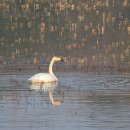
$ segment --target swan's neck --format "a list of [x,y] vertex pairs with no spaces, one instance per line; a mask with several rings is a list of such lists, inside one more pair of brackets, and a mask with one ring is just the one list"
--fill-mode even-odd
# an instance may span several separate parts
[[49,68],[49,74],[54,75],[52,68],[54,63],[53,59],[50,63]]

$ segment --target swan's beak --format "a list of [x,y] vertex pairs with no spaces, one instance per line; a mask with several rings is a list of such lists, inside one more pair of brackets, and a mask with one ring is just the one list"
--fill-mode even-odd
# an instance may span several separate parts
[[65,61],[61,58],[60,57],[56,57],[55,60],[56,61],[63,61],[61,62]]

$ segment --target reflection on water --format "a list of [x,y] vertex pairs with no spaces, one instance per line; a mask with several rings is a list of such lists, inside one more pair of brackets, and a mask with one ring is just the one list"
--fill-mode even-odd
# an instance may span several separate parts
[[[45,82],[47,83],[40,82],[42,83],[38,82],[40,83],[31,83],[33,84],[29,85],[30,89],[38,91],[48,91],[48,93],[50,100],[53,105],[60,105],[61,103],[61,101],[59,100],[55,100],[53,96],[53,90],[57,87],[58,83],[59,82]],[[60,96],[60,93],[59,94]]]
[[27,80],[31,74],[17,75],[0,75],[0,128],[3,130],[14,130],[18,129],[23,130],[23,129],[27,130],[29,129],[34,130],[38,129],[39,130],[45,129],[46,130],[56,130],[60,129],[77,130],[81,129],[84,130],[102,130],[100,129],[107,130],[129,130],[130,126],[130,94],[129,96],[130,90],[130,76],[120,75],[122,74],[116,74],[112,75],[107,73],[102,74],[82,73],[57,73],[59,79],[59,83],[53,90],[53,94],[55,98],[60,99],[65,101],[59,106],[55,106],[51,104],[48,95],[48,91],[34,91],[30,89]]
[[42,83],[38,82],[40,83],[33,83],[29,85],[30,89],[32,89],[38,91],[53,91],[54,88],[55,90],[56,86],[57,88],[58,82],[49,82],[45,83],[41,82]]

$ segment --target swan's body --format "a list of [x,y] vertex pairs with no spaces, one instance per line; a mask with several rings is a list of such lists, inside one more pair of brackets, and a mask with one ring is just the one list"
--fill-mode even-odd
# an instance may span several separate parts
[[43,83],[49,82],[53,82],[57,81],[57,80],[56,76],[52,76],[51,74],[47,73],[39,73],[35,75],[28,80],[31,81],[32,83],[41,82],[45,82]]
[[50,63],[49,68],[49,73],[39,73],[33,76],[29,79],[28,79],[31,83],[44,82],[42,83],[52,82],[56,82],[57,80],[57,78],[54,74],[52,69],[54,62],[59,61],[63,61],[61,58],[57,57],[53,57]]

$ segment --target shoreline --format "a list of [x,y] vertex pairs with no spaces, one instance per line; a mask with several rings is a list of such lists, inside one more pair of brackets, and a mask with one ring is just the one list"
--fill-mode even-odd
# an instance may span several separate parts
[[[55,73],[56,72],[79,72],[86,73],[90,72],[95,73],[106,73],[104,72],[109,73],[126,73],[126,74],[130,72],[130,68],[129,66],[123,67],[125,66],[97,66],[95,65],[91,66],[85,65],[87,66],[83,66],[69,65],[71,66],[66,65],[62,67],[58,65],[56,65],[56,67],[55,65],[53,69]],[[24,65],[26,66],[15,67],[17,66],[13,67],[5,66],[0,68],[0,75],[5,74],[9,74],[7,73],[14,74],[12,73],[16,74],[33,73],[35,72],[38,73],[42,72],[46,72],[48,71],[48,67],[47,67],[43,65],[35,65],[32,67],[28,66],[30,65]]]

